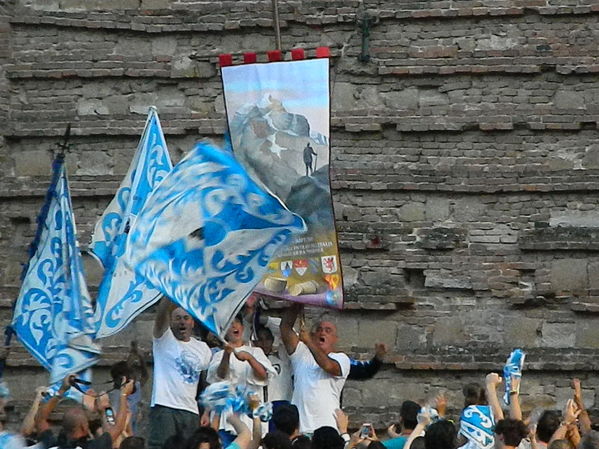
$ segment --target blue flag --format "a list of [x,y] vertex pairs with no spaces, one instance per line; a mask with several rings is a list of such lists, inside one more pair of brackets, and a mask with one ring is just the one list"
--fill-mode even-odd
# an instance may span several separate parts
[[468,443],[465,445],[466,449],[492,449],[494,445],[494,432],[495,420],[490,406],[480,405],[472,405],[463,409],[460,419],[460,433],[468,439]]
[[198,145],[177,165],[152,194],[130,230],[125,255],[126,261],[151,283],[216,334],[222,336],[236,312],[267,270],[267,265],[277,250],[287,244],[293,235],[304,232],[306,228],[302,218],[288,210],[279,199],[261,189],[249,176],[230,152],[204,143]]
[[40,218],[38,231],[31,256],[16,305],[12,324],[21,342],[42,365],[50,371],[50,383],[58,382],[68,374],[82,371],[96,363],[99,357],[100,350],[91,339],[94,331],[91,301],[85,282],[81,257],[76,238],[76,233],[68,182],[62,158],[58,158],[54,165],[54,176]]
[[520,349],[514,349],[508,358],[504,367],[503,371],[505,390],[503,397],[504,402],[509,405],[511,401],[511,397],[510,393],[513,391],[519,391],[519,387],[513,387],[513,378],[521,378],[525,357],[525,353]]
[[125,265],[122,258],[125,251],[127,232],[153,190],[172,169],[172,165],[157,113],[155,108],[151,108],[142,137],[127,174],[114,197],[95,227],[90,247],[91,253],[97,257],[105,269],[104,275],[100,285],[96,302],[96,334],[98,338],[112,335],[123,329],[126,325],[145,309],[159,300],[162,294],[146,282],[144,278]]

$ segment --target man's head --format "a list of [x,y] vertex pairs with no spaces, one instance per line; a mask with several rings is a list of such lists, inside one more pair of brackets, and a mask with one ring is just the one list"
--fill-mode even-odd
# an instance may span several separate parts
[[176,339],[186,342],[190,341],[193,331],[194,325],[194,321],[192,316],[186,311],[180,307],[176,307],[171,313],[170,327]]
[[209,427],[198,427],[187,441],[185,448],[188,449],[221,449],[222,447],[218,434],[215,430]]
[[454,425],[450,421],[444,420],[440,420],[430,425],[427,429],[424,437],[425,439],[425,449],[454,449],[456,446],[456,430]]
[[496,447],[500,448],[511,447],[517,447],[520,443],[522,439],[526,437],[527,433],[527,429],[524,423],[520,420],[507,418],[499,421],[497,423],[494,431],[497,436],[495,439]]
[[256,346],[260,347],[266,355],[272,354],[273,349],[274,337],[271,331],[267,327],[261,326],[256,329],[256,338],[255,342]]
[[274,410],[272,418],[273,423],[276,429],[286,434],[290,437],[296,435],[299,430],[299,413],[297,407],[292,404],[282,404]]
[[265,449],[291,449],[292,445],[290,440],[288,436],[284,433],[279,431],[274,431],[266,434],[262,440],[262,447]]
[[413,401],[407,400],[402,403],[400,411],[400,423],[402,430],[412,430],[416,427],[417,423],[417,416],[421,408],[419,404]]
[[74,440],[89,436],[90,432],[87,415],[83,408],[79,407],[73,407],[66,410],[63,417],[62,426],[68,438]]
[[480,384],[476,383],[469,383],[464,386],[462,391],[464,396],[464,408],[472,405],[487,405],[485,390]]
[[547,444],[550,440],[552,436],[559,426],[560,424],[560,417],[558,413],[554,411],[545,411],[538,420],[536,434],[538,439],[543,442]]
[[320,321],[314,326],[312,334],[312,338],[315,344],[319,347],[326,353],[333,352],[333,351],[338,340],[337,331],[336,325],[330,321]]
[[243,334],[244,328],[241,315],[237,315],[233,320],[226,333],[225,338],[230,344],[240,346],[243,344]]
[[145,449],[145,442],[144,438],[135,436],[131,436],[126,438],[120,443],[119,449]]
[[592,430],[583,437],[579,446],[579,449],[599,449],[599,432]]
[[315,430],[312,439],[312,449],[343,449],[345,445],[345,442],[336,429],[332,427],[328,426],[324,426]]

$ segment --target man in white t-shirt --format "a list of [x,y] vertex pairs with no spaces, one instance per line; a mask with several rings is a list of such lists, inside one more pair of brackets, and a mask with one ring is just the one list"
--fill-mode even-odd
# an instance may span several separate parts
[[191,315],[182,308],[176,306],[164,298],[159,306],[153,330],[153,349],[154,365],[152,398],[149,420],[150,432],[148,444],[150,449],[160,449],[167,438],[174,434],[179,434],[185,437],[190,435],[200,424],[198,405],[196,400],[197,388],[201,371],[208,368],[212,353],[205,343],[192,337],[194,321]]
[[302,304],[295,304],[286,310],[281,323],[281,338],[290,357],[294,376],[294,388],[292,403],[297,406],[300,418],[300,432],[310,434],[322,426],[338,427],[335,418],[335,410],[340,408],[340,395],[350,369],[350,360],[346,354],[333,351],[338,340],[336,327],[332,322],[322,321],[316,325],[311,333],[302,328],[299,336],[293,331],[293,326],[302,308]]

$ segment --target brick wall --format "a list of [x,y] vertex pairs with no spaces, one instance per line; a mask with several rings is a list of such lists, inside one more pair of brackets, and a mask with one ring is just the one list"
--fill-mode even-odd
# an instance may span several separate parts
[[[335,204],[348,300],[347,310],[338,316],[344,351],[365,358],[376,341],[387,341],[393,348],[378,382],[349,383],[343,397],[356,422],[367,419],[380,426],[396,417],[402,399],[421,399],[447,388],[454,410],[461,405],[460,385],[500,367],[511,349],[518,346],[528,351],[524,404],[561,408],[568,394],[568,379],[575,374],[583,379],[590,408],[596,408],[599,332],[596,320],[599,309],[599,145],[596,138],[599,115],[599,2],[590,0],[328,1],[288,1],[279,4],[284,48],[328,46],[332,48],[332,172]],[[18,292],[20,267],[48,181],[52,149],[70,121],[73,126],[73,147],[67,158],[81,243],[87,242],[91,228],[125,173],[139,137],[148,105],[157,105],[172,155],[176,161],[200,137],[220,138],[225,126],[223,98],[217,63],[219,53],[264,52],[275,47],[269,1],[102,0],[90,3],[83,0],[17,0],[0,4],[0,251],[0,317],[3,325],[9,320],[11,302]],[[143,349],[150,349],[151,310],[117,338],[107,339],[101,369],[122,357],[130,338],[140,338]],[[15,349],[9,359],[8,382],[20,376],[39,383],[45,376],[23,349]],[[369,63],[360,62],[362,36],[359,23],[370,17]],[[91,260],[86,260],[92,291],[102,274]],[[19,399],[32,395],[30,385],[14,383]]]

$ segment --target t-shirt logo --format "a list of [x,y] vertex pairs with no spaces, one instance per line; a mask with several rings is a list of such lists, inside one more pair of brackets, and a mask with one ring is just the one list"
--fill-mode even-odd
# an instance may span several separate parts
[[175,360],[179,374],[182,376],[183,380],[187,383],[193,384],[199,382],[200,370],[200,363],[195,355],[185,350],[183,350],[180,355]]

